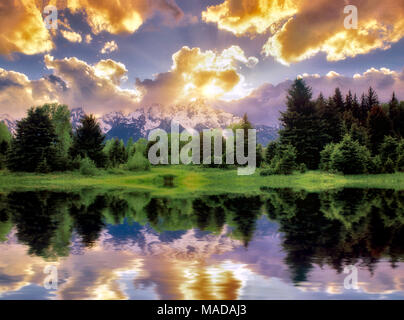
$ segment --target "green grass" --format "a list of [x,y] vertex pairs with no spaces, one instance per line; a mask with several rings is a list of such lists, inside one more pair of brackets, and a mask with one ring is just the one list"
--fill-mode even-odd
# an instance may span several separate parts
[[[133,172],[122,170],[101,171],[99,175],[93,176],[83,176],[76,172],[45,174],[13,173],[5,171],[0,171],[0,191],[38,190],[71,191],[87,188],[91,188],[107,190],[147,191],[154,194],[184,196],[197,193],[202,194],[237,193],[249,194],[260,193],[260,187],[285,188],[302,189],[313,192],[345,187],[354,188],[374,188],[404,190],[404,173],[377,175],[367,175],[347,176],[332,174],[316,171],[312,171],[302,174],[298,173],[288,176],[277,175],[264,177],[259,175],[260,169],[250,176],[237,176],[237,170],[209,169],[192,166],[164,166],[154,168],[146,172]],[[164,187],[164,179],[166,175],[174,175],[174,187]]]

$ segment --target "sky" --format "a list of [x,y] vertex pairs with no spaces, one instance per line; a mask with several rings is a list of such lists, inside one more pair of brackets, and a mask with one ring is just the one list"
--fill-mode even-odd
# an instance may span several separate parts
[[[170,105],[184,104],[201,99],[215,107],[239,115],[247,112],[254,123],[274,125],[285,103],[285,93],[292,80],[298,77],[304,77],[313,90],[315,96],[322,92],[329,96],[338,85],[345,94],[350,89],[359,95],[371,85],[376,89],[382,101],[387,101],[393,91],[404,101],[404,64],[402,60],[404,49],[404,1],[400,0],[272,0],[18,0],[1,0],[0,8],[0,114],[5,113],[17,118],[22,116],[29,107],[48,102],[66,103],[70,108],[83,107],[86,111],[99,115],[113,111],[131,112],[142,106],[160,104],[162,108]],[[343,11],[348,4],[356,6],[358,14],[357,29],[347,29],[343,22],[350,14]],[[57,29],[47,29],[47,23],[51,22],[44,9],[48,4],[57,7]]]

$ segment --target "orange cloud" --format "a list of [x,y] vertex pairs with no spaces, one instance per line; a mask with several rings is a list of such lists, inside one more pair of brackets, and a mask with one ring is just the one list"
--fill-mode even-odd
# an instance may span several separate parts
[[202,15],[203,19],[207,22],[217,23],[219,29],[226,30],[238,35],[252,35],[269,33],[270,37],[263,48],[263,53],[268,56],[274,56],[280,63],[287,64],[304,60],[320,52],[324,52],[330,62],[340,60],[371,52],[376,49],[386,50],[394,43],[404,37],[404,2],[393,0],[380,1],[376,0],[353,0],[348,3],[354,5],[358,8],[359,16],[358,29],[345,29],[344,24],[345,15],[344,8],[347,4],[345,0],[286,0],[271,1],[261,0],[225,0],[221,5],[208,7]]
[[63,37],[67,40],[71,42],[76,42],[81,43],[82,41],[82,36],[80,34],[73,31],[61,30],[61,33]]
[[[0,5],[0,27],[2,31],[0,38],[0,54],[8,55],[17,52],[30,55],[49,52],[55,47],[51,37],[52,33],[46,28],[42,13],[45,5],[55,5],[59,11],[66,9],[70,10],[73,14],[83,13],[93,33],[98,34],[104,31],[114,34],[127,33],[133,33],[138,30],[145,21],[159,12],[166,18],[163,22],[168,23],[173,19],[178,22],[185,16],[174,0],[56,0],[1,0]],[[60,30],[63,37],[72,42],[82,42],[82,36],[71,29],[67,21],[59,20],[59,27],[68,30]],[[86,43],[91,42],[91,38],[86,36]]]
[[50,51],[54,46],[51,40],[50,33],[46,28],[40,11],[33,0],[2,0],[0,3],[0,28],[1,32],[0,39],[0,54],[4,54],[8,55],[16,52],[20,52],[29,55],[41,53]]
[[149,18],[153,16],[156,12],[160,12],[164,15],[179,20],[183,17],[183,13],[174,0],[122,0],[71,0],[67,2],[67,8],[74,13],[82,11],[86,13],[87,21],[94,34],[100,34],[103,30],[113,34],[126,33],[132,33],[139,29],[142,24]]
[[277,0],[273,1],[261,0],[225,0],[222,4],[208,7],[206,11],[201,14],[204,21],[216,23],[220,29],[229,31],[237,35],[253,34],[263,34],[280,22],[296,13],[297,9],[297,1],[291,0]]
[[114,40],[111,41],[107,42],[106,42],[100,52],[100,53],[105,54],[111,53],[118,50],[118,46]]
[[233,46],[220,52],[220,54],[210,50],[203,52],[198,48],[194,48],[184,47],[173,55],[173,65],[169,72],[159,74],[152,80],[147,79],[143,81],[137,80],[136,85],[137,89],[143,93],[143,102],[151,104],[154,103],[174,104],[182,101],[191,101],[202,98],[207,99],[216,99],[232,91],[244,79],[237,71],[237,65],[241,63],[251,67],[257,63],[258,59],[254,57],[247,58],[241,48],[237,46]]

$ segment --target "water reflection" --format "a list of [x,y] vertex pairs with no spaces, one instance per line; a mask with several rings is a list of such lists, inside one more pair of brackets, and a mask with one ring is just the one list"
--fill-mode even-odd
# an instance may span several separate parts
[[[404,298],[404,191],[347,189],[316,193],[299,192],[288,189],[262,189],[261,195],[247,196],[228,194],[190,198],[163,198],[144,193],[98,192],[94,190],[84,190],[79,193],[31,192],[16,192],[0,195],[0,298],[67,299],[276,299],[383,298]],[[59,271],[59,289],[54,291],[44,290],[42,283],[44,278],[43,269],[46,264],[55,264]],[[344,269],[345,265],[356,265],[359,269],[360,290],[355,291],[343,289]]]

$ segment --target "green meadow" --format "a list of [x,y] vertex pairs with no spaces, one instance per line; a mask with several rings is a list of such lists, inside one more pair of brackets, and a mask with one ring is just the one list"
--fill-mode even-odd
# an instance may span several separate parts
[[237,176],[237,169],[211,169],[194,166],[161,166],[153,167],[150,171],[134,172],[121,169],[114,169],[102,171],[93,176],[84,176],[77,172],[43,174],[33,173],[11,173],[7,171],[0,171],[0,192],[24,190],[37,190],[70,191],[91,188],[102,190],[143,191],[158,195],[172,195],[178,197],[199,194],[220,194],[225,193],[256,194],[261,192],[262,188],[291,188],[297,190],[305,190],[311,192],[318,192],[330,189],[347,188],[367,188],[404,190],[404,173],[369,175],[340,175],[317,171],[309,171],[305,173],[297,173],[290,175],[282,175],[260,176],[260,168],[251,176]]

